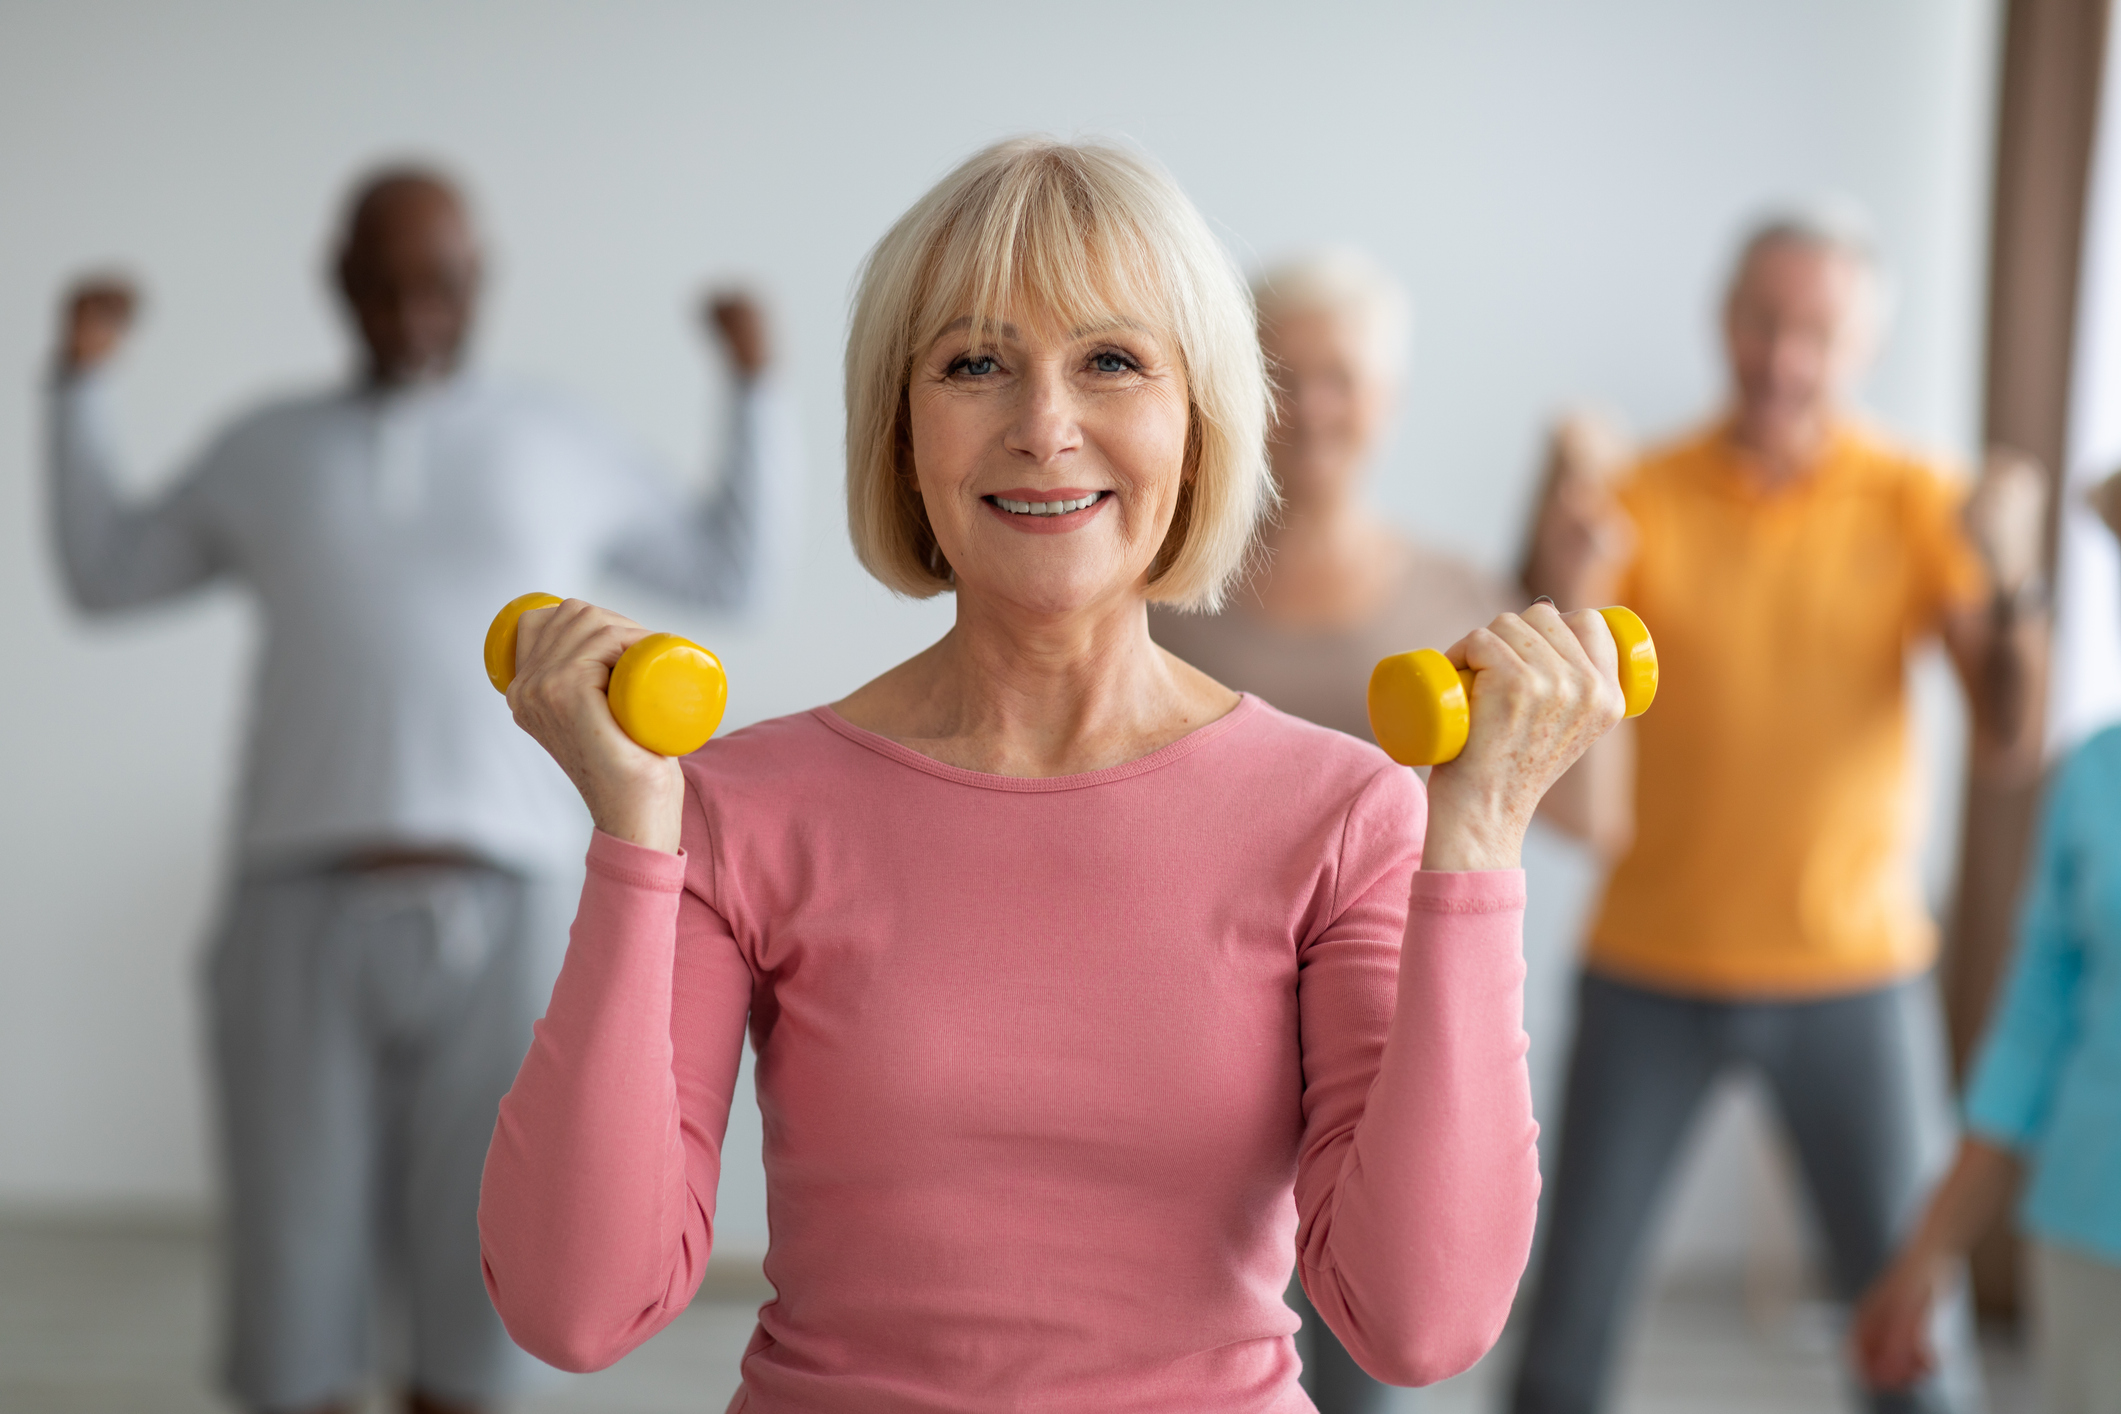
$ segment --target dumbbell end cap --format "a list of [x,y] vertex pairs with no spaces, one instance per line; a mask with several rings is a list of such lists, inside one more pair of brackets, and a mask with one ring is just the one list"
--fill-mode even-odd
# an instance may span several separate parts
[[1659,683],[1659,666],[1655,645],[1645,624],[1632,610],[1622,606],[1610,606],[1599,610],[1613,634],[1619,654],[1618,677],[1625,699],[1625,718],[1641,716],[1655,700]]
[[728,689],[725,669],[716,655],[696,643],[673,634],[659,633],[647,636],[630,647],[614,667],[607,691],[612,712],[622,729],[639,745],[665,756],[684,756],[698,750],[715,734],[726,708]]
[[562,598],[548,593],[534,592],[519,596],[503,606],[491,623],[484,642],[484,665],[490,681],[496,690],[505,694],[514,676],[519,622],[522,615],[530,610],[561,604]]
[[1374,738],[1391,759],[1404,766],[1436,765],[1454,759],[1464,748],[1469,728],[1469,705],[1463,678],[1445,655],[1431,648],[1389,656],[1375,666],[1368,689],[1368,713]]

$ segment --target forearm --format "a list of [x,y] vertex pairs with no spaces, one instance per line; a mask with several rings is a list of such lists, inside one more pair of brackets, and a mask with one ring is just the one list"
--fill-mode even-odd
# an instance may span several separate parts
[[1621,548],[1627,537],[1610,526],[1601,531],[1563,514],[1550,493],[1543,502],[1527,542],[1520,569],[1520,584],[1528,600],[1547,597],[1564,610],[1610,603],[1625,565]]
[[1522,1015],[1522,875],[1511,874],[1415,875],[1392,1020],[1379,1066],[1330,1195],[1308,1226],[1302,1259],[1306,1290],[1364,1368],[1394,1384],[1424,1384],[1456,1374],[1482,1356],[1500,1333],[1529,1252],[1539,1184]]
[[1972,1134],[1962,1138],[1953,1166],[1936,1191],[1907,1249],[1911,1254],[1935,1260],[1952,1260],[1962,1257],[2002,1217],[2017,1191],[2022,1167],[2014,1152]]
[[1990,607],[1981,661],[1979,702],[1975,709],[1978,732],[1995,750],[2014,755],[2024,750],[2037,733],[2039,684],[2044,682],[2050,620],[2044,605],[1999,597]]
[[606,1366],[661,1328],[685,1305],[703,1272],[711,1241],[708,1213],[688,1186],[672,1047],[672,978],[683,865],[675,856],[664,863],[600,842],[592,849],[589,873],[562,974],[513,1087],[503,1100],[482,1183],[479,1223],[486,1282],[495,1306],[518,1344],[554,1365],[579,1370]]
[[1608,603],[1611,598],[1611,587],[1617,577],[1616,571],[1604,565],[1573,565],[1565,563],[1559,557],[1540,553],[1535,548],[1526,558],[1520,578],[1522,588],[1528,600],[1546,597],[1565,610]]
[[658,491],[642,522],[625,536],[611,558],[615,570],[677,597],[727,611],[751,610],[772,594],[792,558],[796,499],[801,478],[792,415],[785,395],[767,376],[739,380],[732,404],[728,446],[714,489],[701,501],[685,505]]
[[704,513],[709,535],[730,548],[726,608],[752,609],[774,598],[792,563],[802,471],[793,407],[786,390],[771,373],[759,373],[740,379],[720,487]]

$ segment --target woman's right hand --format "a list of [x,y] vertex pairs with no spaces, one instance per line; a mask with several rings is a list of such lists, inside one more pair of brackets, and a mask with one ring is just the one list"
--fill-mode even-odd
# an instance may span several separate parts
[[684,783],[678,759],[654,754],[628,737],[614,718],[605,692],[614,666],[626,649],[650,632],[628,618],[570,598],[561,604],[525,613],[519,621],[515,673],[506,695],[516,722],[545,748],[578,788],[598,829],[621,839],[672,854],[680,849]]

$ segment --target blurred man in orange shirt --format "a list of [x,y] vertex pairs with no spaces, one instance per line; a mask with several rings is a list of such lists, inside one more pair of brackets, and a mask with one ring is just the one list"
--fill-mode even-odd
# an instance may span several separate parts
[[[1941,636],[1963,681],[1979,733],[2008,742],[2030,727],[2029,685],[2046,640],[2038,568],[2046,498],[2039,470],[2020,459],[1995,458],[1971,496],[1928,461],[1896,446],[1851,413],[1850,395],[1874,348],[1881,314],[1878,274],[1865,241],[1832,219],[1794,216],[1762,224],[1744,244],[1722,314],[1732,393],[1725,415],[1649,456],[1610,487],[1561,465],[1540,507],[1526,580],[1567,607],[1615,601],[1635,607],[1656,634],[1663,676],[1657,709],[1637,722],[1636,841],[1614,872],[1589,945],[1542,1271],[1514,1399],[1516,1414],[1595,1410],[1603,1397],[1615,1330],[1655,1199],[1691,1118],[1721,1072],[1749,1066],[1765,1080],[1798,1154],[1841,1296],[1853,1299],[1887,1262],[1949,1149],[1948,1076],[1930,971],[1937,945],[1916,872],[1907,690],[1909,651]],[[1963,1301],[1940,1342],[1958,1360],[1922,1389],[1871,1397],[1875,1411],[1955,1410],[1978,1398]]]

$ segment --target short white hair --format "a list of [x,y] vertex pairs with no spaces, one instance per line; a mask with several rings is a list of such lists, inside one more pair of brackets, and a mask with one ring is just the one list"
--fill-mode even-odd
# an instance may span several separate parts
[[1302,253],[1278,262],[1256,275],[1251,286],[1263,333],[1278,320],[1311,312],[1350,316],[1361,326],[1372,357],[1390,380],[1404,376],[1410,358],[1413,333],[1413,305],[1404,285],[1372,257],[1352,248],[1330,247]]

